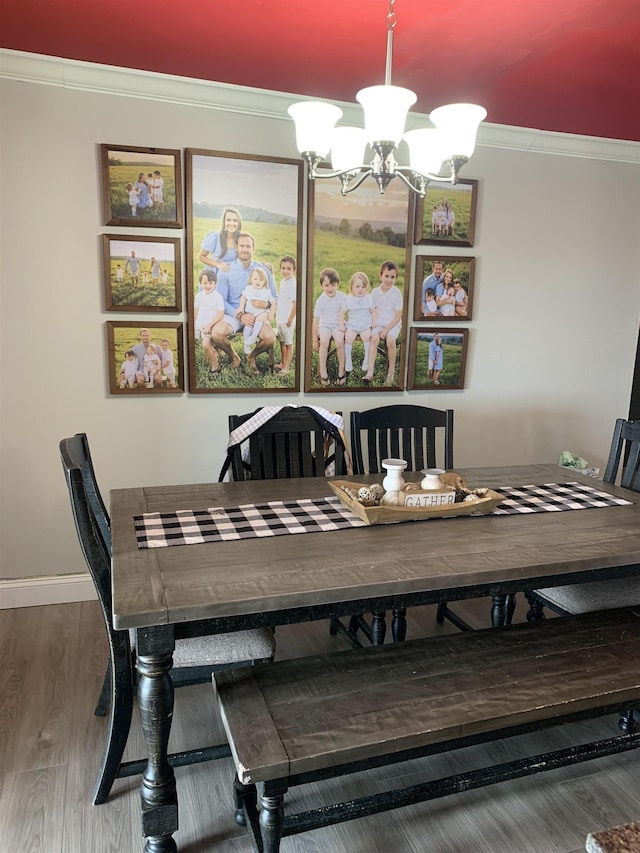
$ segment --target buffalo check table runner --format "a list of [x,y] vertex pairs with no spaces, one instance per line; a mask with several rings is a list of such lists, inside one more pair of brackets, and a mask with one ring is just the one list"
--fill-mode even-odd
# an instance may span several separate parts
[[[162,513],[148,513],[134,517],[138,548],[151,548],[221,541],[229,541],[253,537],[269,537],[292,534],[331,531],[367,525],[334,495],[326,498],[289,501],[276,501],[225,508],[220,507]],[[558,484],[529,485],[518,487],[499,487],[495,490],[504,495],[504,501],[490,514],[501,515],[524,513],[551,512],[625,505],[631,505],[631,501],[613,496],[586,483],[571,482]]]

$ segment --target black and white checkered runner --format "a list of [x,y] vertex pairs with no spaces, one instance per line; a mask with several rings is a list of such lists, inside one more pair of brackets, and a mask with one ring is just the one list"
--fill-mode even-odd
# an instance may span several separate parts
[[498,515],[549,511],[553,512],[624,505],[632,505],[631,501],[615,497],[584,482],[569,482],[557,484],[529,485],[518,487],[501,486],[494,489],[504,496],[505,500],[493,511],[492,515]]
[[[138,548],[151,548],[221,541],[229,541],[253,537],[268,537],[300,533],[321,532],[364,526],[365,522],[348,509],[336,496],[312,500],[278,501],[227,508],[220,507],[197,510],[184,510],[168,513],[148,513],[134,517]],[[624,505],[630,505],[630,501],[615,497],[588,484],[572,483],[519,486],[496,488],[506,499],[492,514],[497,515],[571,510]]]

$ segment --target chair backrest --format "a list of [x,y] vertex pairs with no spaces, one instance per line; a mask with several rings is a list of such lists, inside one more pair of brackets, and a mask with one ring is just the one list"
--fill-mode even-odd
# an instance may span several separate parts
[[[285,407],[248,437],[248,458],[243,459],[241,447],[237,446],[231,450],[231,472],[234,480],[295,478],[325,476],[327,466],[335,461],[335,474],[346,474],[345,448],[342,440],[336,429],[329,432],[307,408],[293,408]],[[259,409],[246,415],[229,415],[229,431],[231,432],[256,414]]]
[[99,489],[92,461],[87,437],[85,433],[77,433],[72,437],[63,439],[59,446],[64,469],[76,467],[80,470],[90,507],[104,542],[109,552],[111,548],[111,538],[110,521],[108,513]]
[[108,517],[97,487],[88,489],[87,484],[92,480],[94,484],[93,469],[88,473],[90,461],[86,436],[80,434],[60,442],[60,453],[71,502],[72,511],[79,542],[95,587],[109,634],[113,632],[112,623],[112,605],[110,551],[110,537],[105,541],[103,530],[105,519],[108,527]]
[[[439,410],[415,405],[392,405],[359,412],[351,412],[351,442],[354,474],[382,473],[381,461],[387,458],[400,458],[407,461],[407,471],[418,471],[428,468],[442,467],[446,469],[453,469],[453,410]],[[439,428],[443,431],[443,452],[439,466],[436,448],[436,432]]]
[[609,456],[603,478],[604,482],[615,483],[618,473],[621,459],[623,459],[621,486],[640,492],[640,421],[617,419],[615,425]]

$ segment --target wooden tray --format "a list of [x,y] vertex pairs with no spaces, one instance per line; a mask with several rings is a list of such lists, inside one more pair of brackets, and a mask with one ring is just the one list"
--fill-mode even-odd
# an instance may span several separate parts
[[[328,480],[328,483],[344,504],[369,525],[396,523],[404,521],[463,516],[478,516],[487,514],[493,511],[504,499],[504,495],[489,489],[487,495],[472,503],[462,502],[427,508],[382,505],[367,507],[350,497],[342,488],[346,486],[354,489],[358,489],[367,483],[342,480]],[[446,482],[453,482],[458,475],[452,472],[447,472],[442,479]]]

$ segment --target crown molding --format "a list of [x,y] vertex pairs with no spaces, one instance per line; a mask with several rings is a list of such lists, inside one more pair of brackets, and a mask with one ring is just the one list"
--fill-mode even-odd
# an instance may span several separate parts
[[[294,100],[305,100],[304,96],[286,93],[111,66],[0,48],[0,79],[60,87],[74,90],[157,101],[290,122],[286,109]],[[532,129],[484,123],[479,128],[477,145],[483,147],[640,164],[640,143],[629,141],[551,132]],[[346,122],[361,122],[361,108],[355,104],[339,102]],[[409,112],[408,127],[424,126],[428,116]]]

